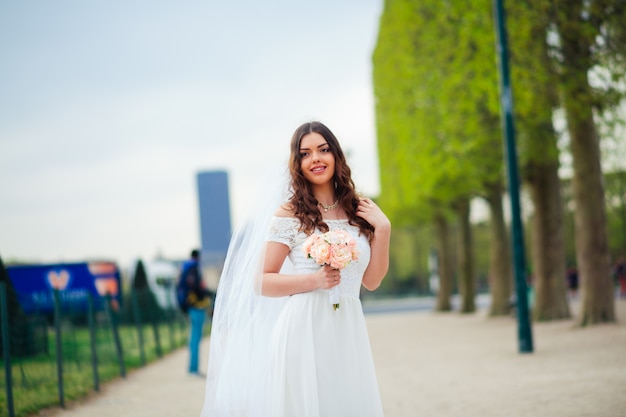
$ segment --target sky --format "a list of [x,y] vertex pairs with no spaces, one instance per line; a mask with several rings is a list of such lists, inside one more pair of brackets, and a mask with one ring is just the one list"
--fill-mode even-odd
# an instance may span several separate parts
[[200,244],[196,174],[201,171],[224,170],[229,174],[232,223],[235,228],[253,206],[265,171],[287,163],[290,137],[297,126],[312,119],[322,121],[334,131],[347,155],[358,191],[374,197],[379,191],[371,65],[383,0],[282,0],[229,2],[210,0],[53,1],[0,2],[0,252],[3,261],[68,262],[107,258],[125,267],[137,259],[150,260],[158,256],[180,260]]

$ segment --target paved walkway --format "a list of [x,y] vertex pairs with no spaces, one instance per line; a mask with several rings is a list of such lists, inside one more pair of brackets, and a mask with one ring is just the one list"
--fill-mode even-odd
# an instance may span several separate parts
[[[427,312],[400,312],[367,315],[367,321],[386,417],[504,417],[622,417],[626,416],[626,300],[619,300],[617,304],[619,321],[617,325],[602,325],[584,329],[575,328],[572,321],[535,324],[533,330],[535,352],[531,354],[518,354],[516,320],[509,318],[487,319],[484,311],[472,315],[438,314]],[[203,401],[204,380],[184,373],[188,354],[183,348],[144,368],[131,373],[125,378],[105,385],[99,393],[80,403],[70,405],[66,410],[47,410],[38,416],[71,417],[199,417]],[[202,350],[205,361],[208,348],[208,340],[204,340]]]

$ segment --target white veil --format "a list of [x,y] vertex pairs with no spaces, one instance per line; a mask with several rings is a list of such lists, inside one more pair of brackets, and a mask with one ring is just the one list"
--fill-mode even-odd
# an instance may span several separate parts
[[[205,399],[201,417],[268,417],[269,380],[268,344],[272,329],[286,298],[261,297],[262,271],[265,243],[271,218],[276,210],[288,197],[288,172],[272,173],[260,192],[263,196],[254,201],[259,203],[250,208],[254,213],[233,234],[218,286],[211,332]],[[283,272],[291,266],[283,265]]]

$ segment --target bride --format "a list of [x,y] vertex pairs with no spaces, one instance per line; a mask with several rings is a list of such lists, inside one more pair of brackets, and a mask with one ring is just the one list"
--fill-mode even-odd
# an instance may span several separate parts
[[[383,413],[368,336],[359,295],[361,286],[373,291],[380,285],[388,269],[390,221],[372,200],[358,197],[344,154],[334,134],[323,123],[311,122],[298,127],[292,137],[289,168],[290,182],[288,200],[272,213],[260,214],[233,237],[218,290],[211,337],[206,393],[202,416],[329,417],[375,417]],[[311,235],[318,235],[330,231],[345,231],[351,237],[359,255],[342,269],[319,265],[302,250]]]

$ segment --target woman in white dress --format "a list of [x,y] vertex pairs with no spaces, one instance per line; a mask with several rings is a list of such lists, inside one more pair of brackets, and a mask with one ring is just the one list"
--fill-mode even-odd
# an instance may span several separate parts
[[[220,300],[220,288],[213,325],[206,397],[202,416],[333,417],[377,417],[383,414],[369,340],[359,296],[361,285],[372,291],[380,285],[388,269],[389,257],[390,221],[371,199],[358,197],[342,150],[334,134],[323,123],[311,122],[300,126],[292,137],[289,169],[291,179],[289,199],[271,217],[264,250],[258,262],[263,272],[258,274],[255,295],[222,319],[231,326],[220,323],[220,301],[224,310],[235,305],[233,298],[246,298],[247,286],[241,289],[223,288],[231,301]],[[347,231],[356,242],[360,255],[341,270],[319,265],[304,253],[303,244],[309,236],[335,230]],[[337,292],[339,308],[335,309],[329,298],[329,291]],[[288,272],[283,268],[286,258],[292,266]],[[245,236],[233,239],[242,243]],[[229,270],[228,259],[225,272]]]

